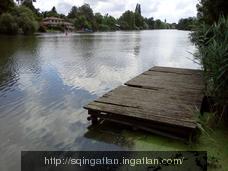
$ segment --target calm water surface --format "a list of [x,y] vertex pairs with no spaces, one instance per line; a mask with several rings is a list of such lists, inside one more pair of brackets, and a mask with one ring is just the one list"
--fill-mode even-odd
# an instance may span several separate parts
[[98,128],[90,127],[90,123],[87,120],[87,112],[81,107],[110,90],[122,84],[133,77],[156,65],[176,67],[196,68],[200,67],[191,61],[193,53],[195,49],[188,39],[189,32],[170,30],[155,31],[127,32],[114,32],[87,34],[74,34],[66,36],[63,34],[46,34],[30,37],[12,37],[0,36],[0,154],[0,170],[20,170],[20,150],[109,150],[138,149],[138,142],[135,140],[143,134],[132,135],[132,131],[118,125],[114,127],[111,125],[107,126],[103,125]]

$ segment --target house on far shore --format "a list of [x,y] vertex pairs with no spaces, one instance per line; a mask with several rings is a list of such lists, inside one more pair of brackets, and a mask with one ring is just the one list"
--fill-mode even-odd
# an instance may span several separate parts
[[64,30],[67,31],[73,31],[75,29],[73,24],[61,18],[55,17],[46,17],[48,18],[44,18],[42,22],[42,25],[48,28],[58,29],[62,29],[64,32]]

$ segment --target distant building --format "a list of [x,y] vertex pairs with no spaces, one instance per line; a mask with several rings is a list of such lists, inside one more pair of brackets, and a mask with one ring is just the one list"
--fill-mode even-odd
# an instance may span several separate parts
[[65,30],[72,31],[74,30],[74,25],[72,23],[68,22],[61,18],[55,17],[46,17],[48,18],[44,18],[42,22],[43,25],[49,27],[54,27],[52,28],[59,27],[63,27]]

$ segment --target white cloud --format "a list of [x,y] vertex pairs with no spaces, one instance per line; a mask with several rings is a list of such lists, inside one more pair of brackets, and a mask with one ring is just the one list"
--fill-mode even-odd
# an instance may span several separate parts
[[82,4],[86,3],[90,4],[94,12],[100,12],[103,14],[107,13],[115,17],[119,17],[124,11],[129,10],[134,10],[137,3],[141,3],[142,15],[145,17],[153,17],[156,19],[167,20],[167,22],[178,22],[179,19],[184,17],[195,16],[196,14],[196,5],[198,0],[162,0],[120,0],[65,0],[53,0],[49,1],[45,0],[37,0],[37,2],[33,4],[42,11],[49,10],[54,6],[56,7],[58,12],[62,13],[67,14],[73,5],[77,6],[81,6]]

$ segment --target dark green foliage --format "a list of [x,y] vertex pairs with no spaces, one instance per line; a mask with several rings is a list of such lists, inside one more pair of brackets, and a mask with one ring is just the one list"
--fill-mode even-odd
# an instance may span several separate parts
[[158,20],[155,20],[154,25],[154,29],[159,29],[164,27],[164,26],[161,20],[160,19],[156,19]]
[[201,63],[204,70],[205,85],[206,89],[206,94],[213,97],[215,102],[214,110],[219,118],[228,118],[228,56],[228,21],[227,17],[228,13],[228,0],[201,0],[197,6],[198,13],[197,17],[198,17],[197,25],[195,28],[195,32],[192,33],[191,38],[198,48],[198,52],[195,56]]
[[22,5],[22,6],[19,7],[14,10],[15,16],[17,17],[17,21],[19,26],[22,30],[23,33],[26,34],[30,34],[34,33],[37,29],[38,28],[38,24],[36,20],[35,19],[35,14],[28,8]]
[[93,12],[93,10],[91,9],[89,4],[86,4],[82,5],[82,6],[78,8],[78,15],[81,16],[85,16],[86,20],[88,20],[88,22],[91,22],[92,21],[94,17]]
[[110,31],[111,30],[109,26],[104,24],[100,24],[98,30],[103,31]]
[[99,13],[93,14],[93,11],[88,4],[85,4],[78,8],[74,6],[71,10],[68,15],[68,18],[74,22],[74,25],[76,29],[82,30],[87,28],[96,31],[110,31],[119,29],[128,30],[152,29],[156,28],[157,29],[164,29],[173,28],[168,24],[159,20],[154,21],[153,18],[151,18],[147,19],[142,16],[141,15],[141,8],[140,4],[137,4],[136,7],[135,12],[129,11],[129,10],[123,13],[119,19],[115,19],[115,18],[107,14],[103,16],[103,15]]
[[228,103],[228,20],[223,17],[221,17],[218,22],[213,24],[212,26],[205,24],[200,24],[196,30],[192,35],[192,41],[197,45],[198,49],[198,53],[196,54],[196,58],[200,61],[203,67],[206,85],[206,91],[207,95],[215,97],[216,105],[216,110],[219,116],[223,115],[224,110]]
[[17,23],[15,17],[12,16],[12,15],[8,13],[5,13],[1,15],[0,18],[0,33],[5,34],[17,34],[19,28]]
[[32,11],[28,8],[22,5],[23,6],[16,7],[13,9],[12,14],[13,15],[16,17],[20,18],[21,17],[28,17],[30,20],[35,21],[35,14],[32,12],[34,11]]
[[76,6],[73,6],[67,17],[70,18],[76,18],[77,16],[78,10]]
[[175,29],[176,27],[175,28],[175,23],[171,24],[166,23],[166,19],[165,22],[163,22],[159,19],[155,20],[154,19],[153,17],[149,18],[145,18],[144,21],[147,25],[148,27],[148,29]]
[[101,13],[95,13],[94,18],[95,16],[95,20],[97,24],[101,24],[103,20],[103,15],[102,17]]
[[169,23],[168,25],[167,23],[160,21],[162,20],[158,19],[154,21],[154,29],[170,29]]
[[20,22],[18,23],[20,23],[20,27],[22,30],[24,34],[30,34],[34,33],[37,29],[37,25],[36,21],[32,20],[30,20],[28,16],[24,16],[20,18]]
[[102,24],[101,24],[103,28],[105,27],[109,29],[110,30],[115,30],[116,28],[116,19],[114,17],[110,16],[108,14],[104,16],[103,19]]
[[138,29],[144,29],[144,19],[138,12],[136,13],[135,14],[135,25],[137,28]]
[[155,22],[153,17],[149,18],[145,18],[145,22],[147,23],[149,29],[154,29],[154,26]]
[[[7,25],[9,30],[8,32],[4,31],[4,29],[2,29],[2,31],[0,32],[7,34],[16,34],[18,31],[24,34],[30,34],[34,33],[37,29],[38,25],[37,21],[35,19],[35,14],[28,8],[22,5],[23,6],[15,7],[13,8],[11,14],[2,14],[3,20],[4,21],[1,25],[0,27],[3,28],[5,28],[6,26],[3,25]],[[8,25],[6,23],[8,22],[9,23]]]
[[75,28],[78,29],[82,30],[83,29],[92,29],[92,27],[91,23],[87,21],[86,17],[82,15],[82,16],[77,17],[74,21]]
[[24,0],[22,4],[23,5],[25,6],[34,12],[34,13],[38,13],[38,11],[34,6],[32,1],[30,0]]
[[3,13],[7,12],[11,12],[10,11],[15,5],[13,0],[1,0],[0,5],[0,15]]
[[55,6],[51,9],[51,11],[52,13],[57,14],[57,12]]
[[43,18],[42,13],[39,12],[39,9],[36,9],[33,4],[34,1],[35,3],[35,0],[24,0],[22,4],[24,6],[30,9],[34,14],[35,19],[40,22],[42,21],[42,16]]
[[44,32],[42,33],[47,32],[47,28],[43,25],[41,24],[39,27],[38,31],[40,32]]
[[[42,26],[42,19],[48,17],[58,17],[62,18],[67,21],[74,23],[75,28],[79,30],[84,30],[86,29],[96,31],[113,31],[121,29],[126,30],[130,30],[153,29],[164,29],[169,28],[169,25],[159,20],[154,21],[153,18],[145,19],[141,14],[141,5],[139,4],[136,5],[135,12],[129,11],[124,12],[121,17],[117,19],[107,14],[103,16],[99,13],[93,14],[93,10],[91,8],[89,4],[85,4],[80,7],[73,6],[67,17],[62,14],[58,14],[54,6],[50,11],[46,11],[41,13],[33,5],[34,0],[18,0],[19,7],[15,6],[13,0],[2,0],[0,7],[0,14],[3,10],[4,12],[9,11],[16,23],[19,28],[17,32],[25,34],[31,34],[35,32],[39,27],[39,31],[44,32],[49,28]],[[62,31],[62,26],[61,28],[54,28]],[[12,26],[15,26],[15,23],[12,23]],[[40,25],[37,25],[39,21]]]
[[146,19],[143,19],[145,18],[141,16],[141,8],[139,4],[137,4],[135,12],[129,11],[129,10],[123,13],[119,19],[118,22],[120,26],[123,30],[138,30],[145,29],[149,28],[149,24],[148,24]]
[[139,4],[136,5],[135,13],[140,15],[141,17],[141,5]]
[[55,7],[53,7],[50,11],[46,11],[42,13],[42,14],[44,18],[49,17],[59,17],[59,14],[57,12]]
[[136,29],[135,20],[135,16],[134,12],[127,10],[129,11],[124,12],[120,18],[119,17],[119,21],[120,27],[124,30],[132,30]]
[[67,17],[74,21],[74,25],[76,29],[81,30],[87,29],[97,31],[95,30],[105,31],[112,30],[116,30],[116,19],[113,17],[108,15],[103,16],[99,13],[93,14],[93,11],[88,4],[85,4],[78,8],[77,7],[73,7]]
[[180,19],[176,27],[177,29],[182,30],[193,30],[193,29],[195,25],[197,20],[195,19],[197,18],[191,17],[187,18],[184,18]]
[[221,15],[226,16],[228,15],[228,1],[226,0],[200,0],[199,4],[197,6],[198,13],[197,15],[199,19],[211,25],[212,24],[216,21],[218,21],[218,20]]
[[74,21],[74,25],[76,29],[84,30],[85,29],[89,29],[89,30],[93,29],[97,30],[95,29],[97,28],[95,24],[96,23],[95,18],[93,12],[94,11],[90,8],[89,4],[85,4],[78,8],[76,7],[72,7],[72,8],[69,14],[68,13],[68,18],[72,19]]

